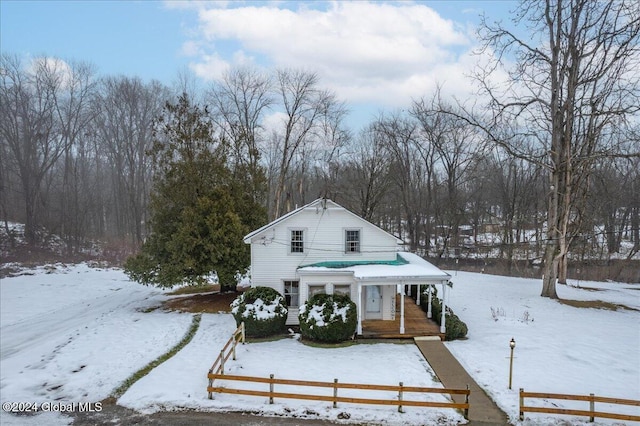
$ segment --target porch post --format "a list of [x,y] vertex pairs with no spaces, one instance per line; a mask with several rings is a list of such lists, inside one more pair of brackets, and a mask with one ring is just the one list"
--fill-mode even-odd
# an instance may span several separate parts
[[416,303],[418,305],[420,305],[421,286],[420,284],[419,284],[417,284],[417,288]]
[[357,333],[358,335],[362,335],[362,285],[359,281],[357,287],[357,301],[358,299],[357,306]]
[[432,287],[433,286],[429,285],[428,290],[428,303],[427,316],[430,320],[432,317]]
[[401,308],[400,329],[400,334],[404,334],[405,330],[404,305],[405,287],[403,282],[402,286],[401,299]]
[[446,333],[446,299],[447,287],[446,282],[442,282],[442,304],[441,323],[440,332],[442,333]]

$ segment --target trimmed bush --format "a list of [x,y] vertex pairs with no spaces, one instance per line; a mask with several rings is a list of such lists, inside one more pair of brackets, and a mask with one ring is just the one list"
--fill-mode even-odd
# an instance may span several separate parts
[[[467,325],[455,314],[451,308],[447,306],[445,318],[446,318],[446,327],[445,340],[453,340],[466,337],[468,330]],[[434,286],[432,289],[432,319],[441,326],[442,303],[437,296],[437,290]],[[428,294],[425,290],[420,305],[426,313],[428,310]]]
[[446,327],[445,340],[453,340],[463,338],[467,335],[468,329],[467,325],[456,315],[447,306],[446,323]]
[[357,309],[355,303],[351,301],[349,297],[345,295],[316,294],[309,300],[305,304],[300,307],[299,320],[301,333],[304,338],[317,341],[335,343],[347,340],[353,337],[356,330],[357,322]]
[[255,287],[248,290],[235,299],[231,304],[231,311],[236,321],[237,326],[244,321],[245,323],[245,334],[250,337],[265,337],[280,333],[285,330],[285,324],[287,317],[287,310],[284,297],[274,289],[267,287]]

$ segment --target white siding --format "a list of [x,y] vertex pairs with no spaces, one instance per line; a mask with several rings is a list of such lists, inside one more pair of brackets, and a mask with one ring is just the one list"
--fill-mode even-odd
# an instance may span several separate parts
[[[397,243],[394,237],[342,208],[323,208],[314,206],[303,210],[281,222],[277,223],[271,228],[252,238],[251,243],[252,273],[252,285],[272,287],[283,293],[283,280],[299,279],[297,267],[325,261],[356,260],[396,260]],[[361,253],[349,254],[344,253],[345,243],[345,231],[347,229],[361,229]],[[291,229],[304,229],[304,253],[290,253],[290,233]],[[301,289],[301,301],[304,300],[302,292],[307,290]]]

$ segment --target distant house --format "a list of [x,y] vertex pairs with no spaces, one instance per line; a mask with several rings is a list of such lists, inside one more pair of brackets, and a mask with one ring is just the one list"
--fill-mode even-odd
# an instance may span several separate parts
[[[403,242],[399,239],[328,199],[318,199],[285,215],[245,236],[244,242],[251,245],[251,285],[272,287],[285,296],[289,308],[288,325],[298,325],[298,307],[316,293],[346,294],[356,303],[358,323],[357,333],[362,335],[362,322],[369,320],[394,320],[400,315],[400,333],[404,333],[404,299],[401,304],[400,312],[396,312],[396,294],[404,295],[406,286],[436,284],[442,287],[440,295],[445,295],[450,276],[417,255],[400,251]],[[443,320],[440,332],[445,333]]]

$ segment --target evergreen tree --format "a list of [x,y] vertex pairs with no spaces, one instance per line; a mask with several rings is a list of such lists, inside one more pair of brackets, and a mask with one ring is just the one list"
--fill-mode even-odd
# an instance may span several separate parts
[[228,143],[223,139],[217,139],[207,109],[191,104],[187,96],[183,94],[176,104],[167,103],[164,110],[165,114],[159,119],[153,147],[151,153],[156,171],[150,206],[151,212],[150,233],[138,254],[128,259],[125,265],[125,271],[130,278],[143,284],[169,288],[184,282],[196,284],[212,271],[217,271],[222,287],[234,287],[234,273],[245,268],[250,262],[249,250],[242,240],[244,235],[264,223],[266,219],[266,209],[255,202],[245,181],[237,176],[242,176],[228,167]]

